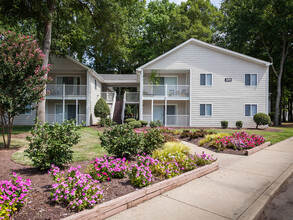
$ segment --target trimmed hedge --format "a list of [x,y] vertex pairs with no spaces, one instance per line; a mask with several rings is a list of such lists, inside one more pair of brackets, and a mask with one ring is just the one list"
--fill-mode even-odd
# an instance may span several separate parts
[[109,114],[110,116],[110,109],[107,103],[106,102],[103,98],[100,98],[97,102],[94,108],[94,113],[95,117],[106,118]]
[[125,123],[129,123],[133,121],[136,121],[136,119],[132,118],[128,118],[124,120]]
[[241,129],[243,125],[243,122],[241,121],[236,121],[236,123],[235,124],[238,129]]
[[228,121],[221,121],[221,127],[224,129],[228,128]]
[[127,123],[135,128],[139,128],[143,126],[142,125],[141,122],[137,121],[129,121],[131,122]]
[[256,113],[253,117],[253,119],[256,124],[256,128],[258,128],[259,125],[269,125],[271,123],[271,119],[267,114],[263,113]]
[[141,123],[143,127],[147,126],[148,122],[147,121],[139,120],[140,124]]

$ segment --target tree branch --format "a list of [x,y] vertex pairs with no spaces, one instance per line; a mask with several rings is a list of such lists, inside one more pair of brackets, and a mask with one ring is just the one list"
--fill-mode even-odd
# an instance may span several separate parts
[[268,56],[272,64],[272,68],[274,73],[276,76],[277,78],[278,76],[278,74],[274,66],[274,62],[272,61],[274,61],[272,56],[270,54],[268,46],[266,44],[262,33],[260,34],[263,45],[264,46]]

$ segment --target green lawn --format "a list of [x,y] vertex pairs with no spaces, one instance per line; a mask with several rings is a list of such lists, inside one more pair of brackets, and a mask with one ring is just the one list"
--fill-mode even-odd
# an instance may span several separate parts
[[33,126],[13,126],[12,134],[14,135],[22,133],[27,133],[31,130]]
[[[100,132],[88,127],[84,127],[80,129],[81,136],[81,140],[79,144],[74,146],[73,149],[74,152],[73,159],[74,162],[91,160],[95,158],[103,155],[108,153],[100,146],[100,141],[98,136]],[[24,151],[28,146],[28,142],[21,138],[14,138],[12,143],[16,143],[20,146],[21,146],[17,152],[13,154],[12,159],[14,161],[17,163],[25,165],[31,165],[31,162],[29,158],[25,155]],[[1,145],[1,140],[0,143]]]

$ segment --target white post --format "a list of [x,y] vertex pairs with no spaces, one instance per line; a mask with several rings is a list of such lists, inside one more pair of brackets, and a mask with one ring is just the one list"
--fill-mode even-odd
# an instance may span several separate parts
[[153,121],[153,98],[151,101],[151,121]]
[[90,87],[89,78],[90,80],[89,69],[87,72],[87,79],[86,94],[86,126],[89,126],[90,124]]
[[165,99],[165,125],[167,128],[167,99]]
[[139,113],[139,119],[142,120],[143,120],[143,69],[141,70],[140,81],[140,98]]
[[65,120],[65,85],[63,82],[63,103],[62,118],[62,122],[66,121]]
[[78,99],[76,99],[76,125],[80,124],[78,122]]

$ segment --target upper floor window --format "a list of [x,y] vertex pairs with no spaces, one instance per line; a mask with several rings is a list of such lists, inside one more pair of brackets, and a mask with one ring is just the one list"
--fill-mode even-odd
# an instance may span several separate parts
[[205,86],[212,86],[212,74],[200,74],[200,85]]
[[163,76],[161,77],[157,77],[155,78],[156,84],[161,85],[176,85],[178,84],[178,80],[177,77],[167,76]]
[[255,104],[245,104],[245,116],[254,116],[257,112],[257,105]]
[[32,115],[32,105],[28,105],[25,107],[25,112],[21,115]]
[[80,85],[80,77],[63,76],[57,76],[57,84],[75,85]]
[[97,81],[95,79],[95,91],[97,88]]
[[212,116],[212,104],[200,104],[200,116]]
[[245,86],[257,86],[257,74],[245,74]]

